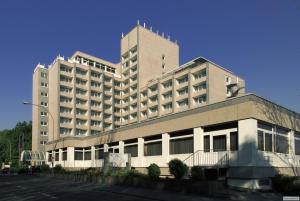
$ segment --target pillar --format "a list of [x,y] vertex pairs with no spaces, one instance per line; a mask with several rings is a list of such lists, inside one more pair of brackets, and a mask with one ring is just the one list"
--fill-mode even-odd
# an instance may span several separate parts
[[203,142],[203,136],[204,132],[202,128],[200,127],[196,128],[194,128],[193,131],[193,135],[194,133],[193,139],[194,153],[198,151],[198,150],[202,150],[204,149]]
[[144,139],[142,138],[138,138],[138,161],[139,161],[138,163],[140,167],[143,167],[144,165],[144,161],[143,163],[144,159],[143,161],[144,155]]
[[124,154],[124,141],[119,141],[119,152],[120,154]]
[[244,119],[246,120],[242,120],[238,121],[238,148],[239,152],[238,161],[239,165],[244,166],[248,166],[255,165],[256,163],[258,154],[257,149],[257,120],[253,119]]
[[167,163],[169,162],[169,149],[170,135],[168,133],[164,133],[163,135],[162,133],[162,157],[163,161],[167,167]]

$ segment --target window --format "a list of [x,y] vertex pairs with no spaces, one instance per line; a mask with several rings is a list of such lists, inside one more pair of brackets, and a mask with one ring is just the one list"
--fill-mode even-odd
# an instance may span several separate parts
[[62,151],[62,159],[63,161],[67,161],[67,148],[64,148]]
[[230,151],[234,151],[238,150],[238,132],[230,132]]
[[47,122],[43,121],[41,121],[41,126],[47,126]]
[[52,160],[52,152],[48,152],[48,162],[51,162]]
[[47,112],[41,112],[41,116],[47,116]]
[[272,133],[265,133],[265,151],[269,151],[272,152],[273,151],[272,147],[273,147]]
[[296,155],[300,155],[300,133],[299,132],[295,132],[294,137],[295,152]]
[[264,151],[264,135],[263,137],[264,133],[265,132],[258,130],[258,131],[258,150]]
[[41,92],[41,96],[46,97],[48,96],[48,93],[44,92]]
[[188,94],[188,87],[185,87],[185,88],[178,90],[177,91],[178,95],[182,96],[183,95]]
[[48,103],[46,102],[41,102],[41,106],[47,107],[48,105]]
[[207,99],[206,94],[204,95],[193,98],[195,103],[198,104],[206,103]]
[[91,148],[85,148],[84,151],[84,160],[91,160]]
[[188,99],[184,99],[180,101],[177,101],[178,106],[181,107],[188,106]]
[[138,155],[138,145],[128,145],[124,147],[124,153],[128,153],[131,154],[131,157],[137,157]]
[[162,155],[162,142],[160,141],[158,142],[149,142],[145,144],[144,145],[144,156],[151,156]]
[[163,98],[166,99],[172,98],[172,91],[168,92],[164,94],[163,93]]
[[48,134],[48,132],[46,131],[42,131],[41,130],[40,135],[45,136],[49,135]]
[[83,148],[75,148],[74,153],[75,151],[74,155],[74,159],[77,160],[83,160]]
[[43,78],[47,78],[47,74],[43,72],[41,72],[41,77]]
[[166,110],[171,110],[172,108],[172,103],[168,103],[168,104],[163,105],[163,109]]
[[193,138],[180,138],[178,139],[171,139],[170,142],[170,154],[180,154],[193,153]]
[[182,77],[177,79],[178,84],[182,84],[186,82],[188,82],[188,75]]
[[274,137],[276,137],[275,140],[276,140],[275,145],[275,151],[279,153],[287,153],[285,154],[289,153],[288,138],[287,136],[279,135],[278,134]]
[[59,150],[55,150],[55,161],[59,161]]
[[[104,159],[104,149],[102,144],[102,146],[100,145],[96,146],[98,147],[94,147],[96,148],[95,151],[95,157],[96,161],[98,159]],[[99,148],[100,147],[102,148]]]
[[226,151],[226,135],[220,135],[218,136],[213,136],[213,151],[215,152],[222,151]]
[[42,145],[44,145],[48,142],[44,140],[40,141],[41,146]]
[[48,87],[48,84],[44,82],[41,82],[41,86],[44,87]]
[[206,69],[202,70],[201,70],[193,74],[195,80],[199,79],[206,76]]
[[210,137],[211,136],[208,135],[204,136],[204,152],[210,152]]

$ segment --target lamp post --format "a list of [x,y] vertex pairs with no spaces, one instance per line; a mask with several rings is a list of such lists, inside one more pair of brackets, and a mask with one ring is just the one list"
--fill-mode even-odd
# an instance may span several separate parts
[[[54,141],[54,119],[51,113],[48,108],[42,105],[32,103],[32,102],[27,101],[23,101],[23,104],[26,105],[30,105],[38,107],[43,109],[47,111],[47,112],[50,116],[52,121],[52,137]],[[51,163],[52,167],[52,173],[53,173],[54,157],[53,155],[55,154],[54,151],[54,145],[52,145]]]

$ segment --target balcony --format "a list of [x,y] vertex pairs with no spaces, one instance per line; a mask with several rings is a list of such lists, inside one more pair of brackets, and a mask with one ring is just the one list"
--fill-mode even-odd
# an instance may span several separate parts
[[108,124],[112,124],[112,118],[106,118],[105,117],[104,122]]
[[104,93],[104,94],[108,96],[112,96],[113,95],[112,90],[110,91],[105,90]]

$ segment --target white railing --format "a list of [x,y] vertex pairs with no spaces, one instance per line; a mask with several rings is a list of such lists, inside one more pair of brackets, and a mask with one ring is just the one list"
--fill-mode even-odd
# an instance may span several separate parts
[[185,163],[190,167],[195,166],[228,166],[229,162],[229,155],[228,151],[223,151],[213,152],[211,151],[207,152],[203,150],[198,150],[192,154],[183,161]]

